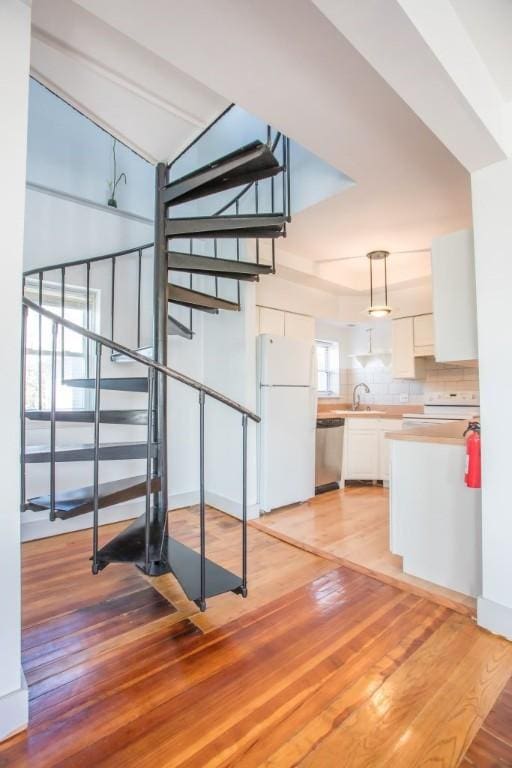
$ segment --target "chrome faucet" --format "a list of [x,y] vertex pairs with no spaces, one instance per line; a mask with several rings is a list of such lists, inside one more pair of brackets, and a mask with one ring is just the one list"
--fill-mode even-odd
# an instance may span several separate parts
[[352,411],[357,411],[360,406],[360,401],[359,388],[363,388],[368,395],[370,393],[370,389],[366,383],[362,382],[355,386],[353,390],[352,407]]

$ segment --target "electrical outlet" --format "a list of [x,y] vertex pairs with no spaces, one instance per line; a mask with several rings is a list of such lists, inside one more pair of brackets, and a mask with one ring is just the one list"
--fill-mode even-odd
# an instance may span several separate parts
[[400,393],[399,399],[400,403],[408,403],[409,401],[409,395],[406,393],[402,393],[401,395]]

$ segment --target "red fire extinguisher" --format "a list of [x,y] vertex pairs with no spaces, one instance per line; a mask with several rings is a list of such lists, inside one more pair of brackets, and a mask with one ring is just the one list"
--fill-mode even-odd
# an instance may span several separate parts
[[470,488],[481,488],[481,450],[480,423],[477,421],[470,421],[467,428],[464,433],[465,437],[467,434],[466,443],[466,460],[464,482]]

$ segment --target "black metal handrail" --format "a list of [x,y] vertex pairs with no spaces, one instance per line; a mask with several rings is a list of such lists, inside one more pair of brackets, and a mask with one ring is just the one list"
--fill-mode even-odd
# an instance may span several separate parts
[[[106,564],[99,549],[99,514],[100,500],[99,481],[101,400],[101,364],[103,347],[127,356],[146,368],[148,400],[147,407],[147,440],[143,559],[146,572],[150,574],[151,560],[151,540],[152,530],[150,497],[153,491],[153,478],[158,477],[158,463],[153,463],[153,446],[163,447],[156,433],[156,419],[155,394],[157,374],[170,378],[196,390],[199,394],[199,489],[200,493],[199,514],[200,536],[200,586],[199,597],[195,600],[201,610],[205,610],[207,592],[205,466],[205,400],[208,396],[242,415],[242,571],[241,582],[237,590],[245,597],[247,593],[247,437],[248,419],[258,423],[261,418],[248,409],[213,389],[193,379],[158,362],[151,360],[120,344],[84,328],[49,311],[27,298],[23,298],[22,349],[22,378],[20,414],[22,423],[21,438],[21,480],[22,498],[21,509],[25,510],[26,490],[26,397],[25,388],[27,321],[29,309],[35,311],[40,319],[45,318],[52,322],[51,365],[50,445],[50,495],[49,512],[51,520],[55,520],[57,508],[56,493],[56,418],[57,342],[59,326],[82,336],[94,344],[96,358],[94,381],[95,398],[94,407],[93,492],[92,570],[95,575]],[[168,500],[162,494],[164,483],[161,477],[160,500],[156,510],[163,510],[164,522],[159,528],[161,539],[154,551],[153,560],[158,563],[165,559],[164,550],[167,539],[167,514]]]
[[23,272],[24,278],[34,275],[38,275],[42,272],[56,271],[61,269],[84,265],[101,261],[115,258],[145,250],[154,246],[153,242],[131,248],[94,257],[89,257],[66,262],[62,262],[48,266],[39,267]]
[[259,416],[245,407],[204,384],[180,372],[163,365],[144,356],[112,340],[88,330],[49,311],[27,298],[22,299],[24,305],[50,320],[64,327],[127,357],[147,367],[152,368],[175,380],[200,392],[220,402],[257,423],[261,421]]

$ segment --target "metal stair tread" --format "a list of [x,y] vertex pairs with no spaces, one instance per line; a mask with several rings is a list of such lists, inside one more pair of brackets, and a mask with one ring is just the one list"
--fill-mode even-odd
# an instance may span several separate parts
[[[100,410],[100,423],[135,425],[147,425],[147,409],[128,409],[126,410]],[[57,422],[82,423],[93,423],[95,418],[95,414],[94,410],[79,409],[71,409],[67,410],[57,410],[55,414]],[[51,421],[51,410],[27,410],[24,415],[30,420],[47,422]]]
[[268,274],[272,272],[272,266],[258,263],[231,259],[218,258],[175,251],[168,251],[168,269],[176,271],[183,271],[188,273],[209,275],[231,279],[246,280],[256,280],[260,274]]
[[[189,600],[198,601],[201,595],[200,570],[200,553],[173,538],[167,536],[163,543],[163,551],[170,568]],[[145,554],[145,518],[143,514],[131,523],[128,527],[98,551],[98,560],[100,569],[113,562],[131,562],[143,566]],[[207,558],[205,562],[205,597],[211,597],[228,591],[239,592],[243,583],[242,578]],[[160,560],[162,548],[155,529],[151,524],[150,531],[150,560]]]
[[[148,392],[148,382],[147,377],[118,377],[120,378],[111,377],[105,378],[103,376],[100,380],[100,388],[106,390],[127,391]],[[64,385],[88,389],[95,389],[95,378],[77,378],[73,379],[62,380]]]
[[183,306],[199,309],[208,312],[216,312],[220,309],[231,311],[239,311],[239,304],[218,297],[181,286],[169,283],[167,291],[169,302]]
[[279,237],[285,234],[286,217],[282,214],[262,213],[256,214],[225,216],[210,216],[171,218],[165,219],[165,237],[183,238],[193,236],[199,238],[258,238]]
[[[112,460],[123,460],[147,458],[147,441],[141,441],[124,442],[101,443],[99,449],[99,459],[103,461]],[[94,444],[90,443],[81,443],[83,444],[56,446],[55,460],[59,462],[74,461],[90,461],[94,459]],[[26,463],[47,463],[51,461],[51,452],[48,445],[34,445],[26,448],[25,455]],[[151,455],[155,456],[156,447],[154,443],[151,447]]]
[[162,191],[162,201],[166,204],[176,205],[242,185],[246,183],[271,177],[283,170],[267,144],[258,140],[233,151],[167,184]]
[[[140,475],[102,483],[99,484],[99,508],[103,508],[146,495],[146,475]],[[71,490],[57,493],[55,499],[56,518],[65,519],[92,511],[94,506],[94,486],[87,486]],[[29,508],[34,509],[50,509],[50,495],[43,495],[29,499]],[[153,492],[160,490],[160,478],[153,478],[151,482]]]

